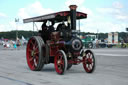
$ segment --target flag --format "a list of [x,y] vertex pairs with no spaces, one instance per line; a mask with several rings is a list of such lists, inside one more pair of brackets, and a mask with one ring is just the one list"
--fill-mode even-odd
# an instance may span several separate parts
[[23,37],[22,35],[22,40],[25,41],[24,35]]

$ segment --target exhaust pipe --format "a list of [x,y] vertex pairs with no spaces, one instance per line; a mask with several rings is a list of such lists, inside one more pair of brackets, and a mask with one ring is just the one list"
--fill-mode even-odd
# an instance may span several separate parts
[[75,5],[70,5],[69,8],[70,8],[70,12],[71,22],[71,28],[72,30],[76,30],[76,10],[77,6]]

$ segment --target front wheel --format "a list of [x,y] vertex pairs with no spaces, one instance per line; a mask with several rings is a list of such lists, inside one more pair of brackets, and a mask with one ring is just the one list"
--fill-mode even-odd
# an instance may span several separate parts
[[67,58],[65,52],[63,50],[59,50],[56,55],[54,60],[54,64],[56,72],[59,74],[64,74],[65,70],[66,72],[67,66]]
[[89,50],[85,51],[83,53],[83,66],[86,72],[88,73],[92,73],[94,71],[95,67],[95,60],[93,52]]

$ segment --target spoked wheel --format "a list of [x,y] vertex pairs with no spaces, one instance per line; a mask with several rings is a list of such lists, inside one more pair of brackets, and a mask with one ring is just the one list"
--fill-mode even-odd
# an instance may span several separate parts
[[44,64],[44,60],[43,62],[44,58],[43,54],[45,54],[45,52],[43,50],[44,43],[41,37],[37,36],[33,36],[33,37],[29,39],[27,46],[26,55],[27,62],[30,69],[34,71],[38,71],[41,70]]
[[56,55],[54,61],[55,69],[58,74],[64,74],[65,70],[66,72],[67,66],[67,58],[65,52],[63,50],[59,50]]
[[83,53],[83,66],[86,72],[88,73],[92,73],[94,71],[95,67],[95,62],[94,53],[93,55],[92,51],[88,50],[84,52]]

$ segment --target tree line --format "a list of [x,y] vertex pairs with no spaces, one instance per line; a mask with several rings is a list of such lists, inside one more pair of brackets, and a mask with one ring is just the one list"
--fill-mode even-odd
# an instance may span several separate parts
[[19,31],[13,30],[15,31],[2,32],[0,32],[0,39],[4,38],[5,39],[10,39],[15,40],[16,39],[16,35],[19,37],[17,38],[22,38],[22,36],[26,38],[27,39],[34,35],[37,35],[37,32],[30,31],[26,31],[20,30],[21,31],[17,30]]
[[[18,36],[18,38],[22,38],[23,35],[26,39],[29,39],[31,36],[36,35],[39,33],[36,31],[32,32],[34,31],[29,31],[17,30],[19,31],[13,30],[15,31],[1,32],[0,33],[0,39],[3,38],[5,38],[15,40],[16,38],[16,33]],[[98,39],[103,39],[108,38],[108,33],[97,33],[85,32],[81,32],[82,35],[86,35],[90,34],[93,35],[97,35],[98,37]],[[126,32],[118,32],[119,38],[119,39],[123,39],[128,38],[128,33]]]

